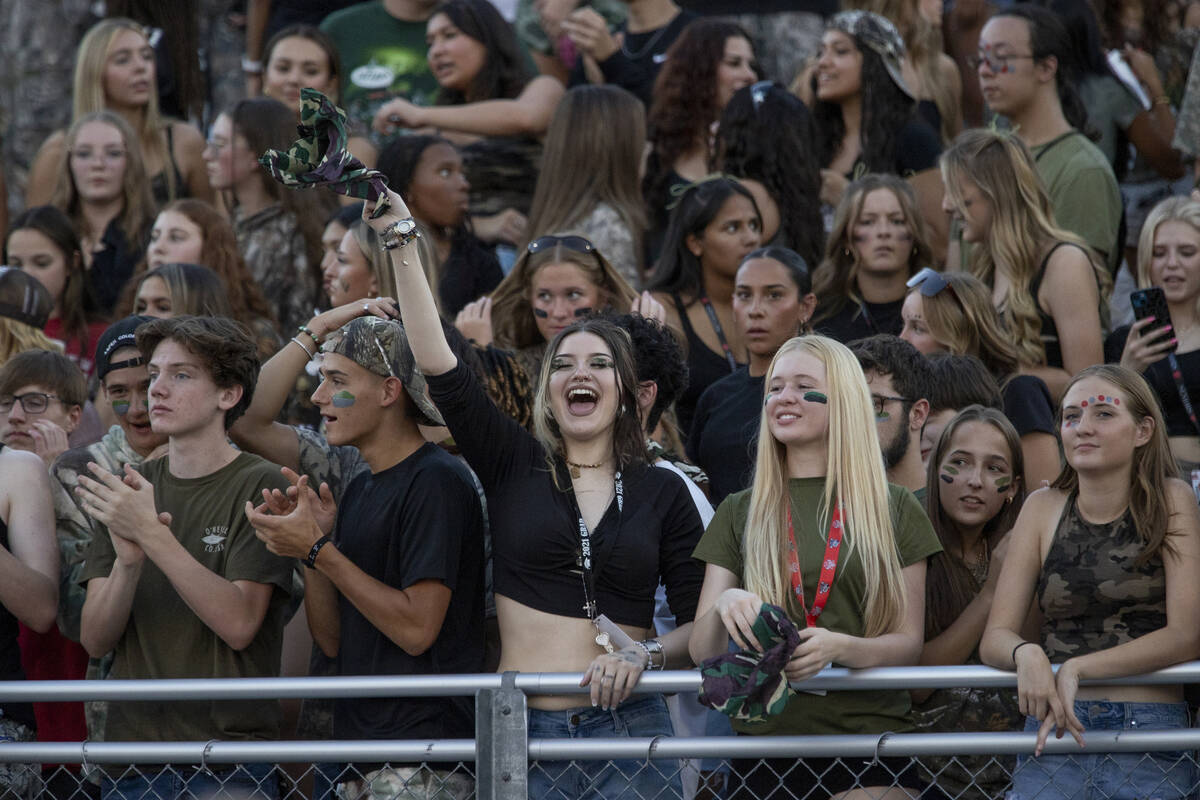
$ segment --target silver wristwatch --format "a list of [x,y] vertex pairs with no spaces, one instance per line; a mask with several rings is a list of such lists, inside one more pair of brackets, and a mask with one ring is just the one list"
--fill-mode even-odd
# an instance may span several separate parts
[[382,246],[384,250],[390,250],[405,246],[421,236],[416,223],[412,216],[397,221],[388,226],[381,234]]

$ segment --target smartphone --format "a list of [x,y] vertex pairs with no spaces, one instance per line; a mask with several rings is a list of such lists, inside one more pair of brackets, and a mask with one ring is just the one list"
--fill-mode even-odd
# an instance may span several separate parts
[[[1164,293],[1161,287],[1150,287],[1132,292],[1130,296],[1132,309],[1136,319],[1140,320],[1150,317],[1156,318],[1151,328],[1156,329],[1172,324]],[[1164,337],[1170,338],[1174,336],[1173,328],[1157,338],[1160,340]],[[1171,346],[1167,352],[1173,352],[1178,348],[1176,344]]]

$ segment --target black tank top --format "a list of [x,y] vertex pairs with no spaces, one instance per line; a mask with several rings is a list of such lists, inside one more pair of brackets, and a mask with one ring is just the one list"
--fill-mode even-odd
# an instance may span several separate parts
[[697,334],[688,317],[686,308],[678,294],[672,293],[671,297],[677,309],[686,340],[687,348],[688,384],[686,389],[676,402],[676,412],[681,431],[685,433],[690,432],[695,409],[701,395],[710,385],[730,374],[731,370],[728,360],[710,349]]

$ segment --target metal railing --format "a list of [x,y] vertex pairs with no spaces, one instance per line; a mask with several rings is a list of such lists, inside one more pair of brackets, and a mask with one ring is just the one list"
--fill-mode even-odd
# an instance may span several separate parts
[[[0,704],[17,701],[164,701],[359,697],[476,696],[476,737],[472,740],[130,742],[0,742],[0,765],[81,764],[91,768],[103,765],[197,765],[205,774],[219,774],[223,765],[321,763],[426,764],[433,768],[453,768],[474,778],[476,796],[483,800],[526,796],[530,772],[541,762],[633,762],[658,765],[668,777],[682,770],[684,764],[703,759],[805,759],[864,760],[903,759],[922,765],[929,757],[950,757],[958,764],[989,763],[1012,773],[1015,756],[1031,754],[1037,737],[1032,732],[920,733],[845,736],[753,736],[561,739],[527,738],[526,695],[582,694],[577,673],[510,673],[503,675],[372,676],[304,678],[0,682]],[[826,670],[796,688],[837,691],[956,688],[999,689],[1016,687],[1015,673],[976,666]],[[1119,755],[1200,750],[1200,729],[1153,731],[1130,730],[1087,733],[1085,750],[1068,737],[1048,741],[1045,753],[1117,760]],[[701,684],[697,671],[646,672],[635,691],[639,693],[695,692]],[[1200,683],[1200,662],[1191,662],[1145,675],[1091,683],[1135,685]],[[315,767],[278,794],[292,799],[310,795],[299,786],[314,776]],[[1199,771],[1190,751],[1182,754],[1192,775]],[[359,785],[361,797],[385,796]],[[1193,795],[1198,788],[1193,780],[1181,797]],[[424,796],[389,791],[388,797]],[[947,795],[976,797],[977,791]],[[936,783],[938,771],[927,770]],[[1103,792],[1095,797],[1122,796]]]

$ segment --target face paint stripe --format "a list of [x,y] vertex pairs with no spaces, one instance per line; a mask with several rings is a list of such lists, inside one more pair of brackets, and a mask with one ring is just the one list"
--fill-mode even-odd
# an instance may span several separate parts
[[802,397],[805,401],[814,403],[827,404],[828,400],[827,395],[817,391],[810,390],[805,392]]
[[356,402],[356,396],[345,389],[334,394],[331,399],[332,405],[337,408],[343,408],[351,406]]
[[948,484],[953,484],[954,480],[951,476],[944,474],[938,475],[942,481]]
[[130,401],[112,401],[111,405],[115,414],[119,417],[123,417],[127,415],[131,406]]
[[954,476],[958,476],[959,472],[956,468],[951,465],[944,465],[942,468],[943,472]]

